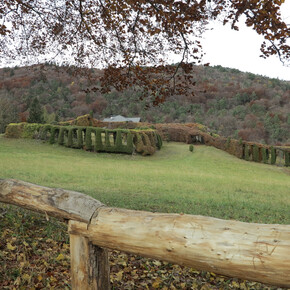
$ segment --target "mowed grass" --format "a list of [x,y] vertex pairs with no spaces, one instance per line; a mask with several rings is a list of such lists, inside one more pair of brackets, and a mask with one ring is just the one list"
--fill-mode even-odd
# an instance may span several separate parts
[[285,168],[244,161],[212,147],[202,146],[195,146],[193,154],[189,151],[188,145],[180,143],[165,143],[163,148],[153,156],[147,157],[116,154],[94,153],[62,147],[57,145],[50,145],[37,140],[7,139],[0,135],[0,178],[13,178],[51,187],[58,187],[82,192],[91,196],[110,206],[140,210],[145,210],[161,212],[184,213],[211,216],[226,219],[233,219],[250,222],[290,224],[290,171]]

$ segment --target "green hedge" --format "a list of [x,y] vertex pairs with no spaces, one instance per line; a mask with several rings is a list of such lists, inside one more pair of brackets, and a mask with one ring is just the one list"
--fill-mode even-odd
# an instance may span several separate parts
[[288,167],[290,166],[290,152],[287,152],[286,150],[285,155],[285,166]]
[[[5,136],[13,138],[37,138],[43,140],[48,140],[51,145],[56,143],[62,146],[66,146],[72,148],[83,148],[87,150],[98,152],[123,153],[131,154],[135,151],[144,155],[152,155],[157,149],[161,149],[162,145],[162,140],[159,134],[155,130],[149,129],[138,130],[120,129],[116,129],[112,130],[93,127],[71,126],[63,126],[47,124],[37,124],[20,123],[16,124],[11,124],[7,126]],[[102,141],[102,134],[105,134],[105,139]]]
[[256,145],[254,145],[253,148],[253,161],[258,162],[259,162],[259,147]]
[[251,160],[250,159],[249,144],[248,146],[246,143],[245,148],[245,160],[247,161]]
[[262,157],[263,163],[266,163],[264,164],[268,163],[268,158],[267,149],[264,147],[262,147]]
[[271,163],[272,165],[276,163],[276,151],[272,145],[270,151],[271,149]]

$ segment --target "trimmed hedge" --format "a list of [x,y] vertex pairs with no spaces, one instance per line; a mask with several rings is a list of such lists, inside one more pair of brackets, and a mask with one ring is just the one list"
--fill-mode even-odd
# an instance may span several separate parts
[[250,156],[249,147],[246,143],[245,148],[245,160],[248,161],[250,160]]
[[262,149],[262,157],[263,163],[266,163],[264,164],[268,163],[268,158],[267,149],[264,147],[262,147],[261,151]]
[[259,149],[257,145],[254,145],[253,148],[253,161],[258,162],[259,162]]
[[[43,140],[48,140],[50,144],[56,144],[73,148],[83,148],[86,150],[98,152],[122,153],[131,154],[135,152],[145,155],[151,155],[155,153],[157,149],[161,149],[162,145],[162,140],[160,135],[154,130],[150,129],[137,130],[121,129],[105,129],[93,127],[73,126],[64,126],[45,124],[36,124],[20,123],[18,124],[11,124],[7,126],[5,136],[13,138],[35,138]],[[102,134],[105,134],[105,140],[102,140]]]
[[285,166],[288,167],[290,166],[290,152],[287,152],[286,150],[285,155]]
[[271,147],[271,163],[272,165],[276,163],[276,151],[272,145]]

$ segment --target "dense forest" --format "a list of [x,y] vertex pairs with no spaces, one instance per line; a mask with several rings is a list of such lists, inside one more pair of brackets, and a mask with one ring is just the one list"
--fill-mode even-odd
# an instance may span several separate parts
[[[180,73],[176,77],[180,84],[184,86],[184,93],[178,90],[162,104],[153,107],[151,97],[143,98],[144,94],[141,87],[134,87],[121,92],[113,89],[109,92],[103,92],[101,86],[102,70],[77,70],[72,67],[61,67],[49,64],[0,69],[0,133],[4,132],[6,125],[11,122],[29,121],[29,113],[37,98],[42,108],[44,122],[51,123],[71,119],[84,114],[91,113],[95,118],[100,119],[114,115],[122,115],[128,117],[141,117],[141,121],[156,123],[200,123],[209,127],[211,132],[244,140],[277,145],[290,143],[290,82],[266,77],[219,66],[193,66],[189,77]],[[184,82],[185,77],[190,81]]]

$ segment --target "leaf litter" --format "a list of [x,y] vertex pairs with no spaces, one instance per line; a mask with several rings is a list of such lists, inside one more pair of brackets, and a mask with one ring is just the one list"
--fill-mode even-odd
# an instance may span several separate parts
[[[0,211],[2,211],[0,227],[0,289],[71,289],[70,280],[70,264],[69,237],[67,233],[67,224],[52,218],[48,223],[45,216],[12,206],[0,205]],[[260,283],[231,278],[210,272],[200,271],[186,267],[172,264],[164,261],[160,261],[123,253],[118,251],[109,251],[111,289],[162,289],[166,290],[183,289],[198,289],[202,290],[213,289],[241,289],[245,290],[260,289],[283,289],[277,287],[265,285]]]

